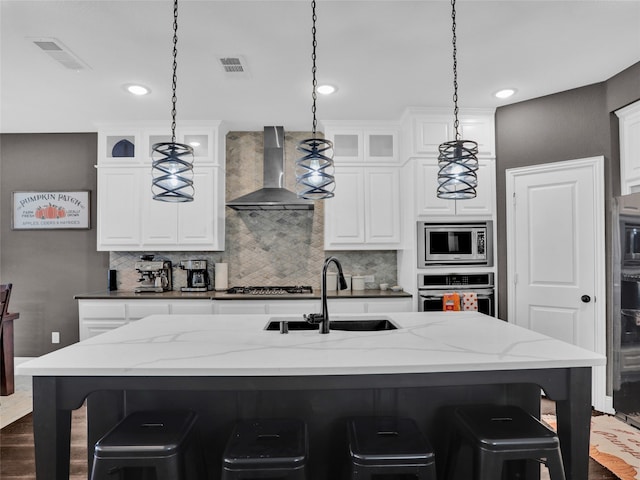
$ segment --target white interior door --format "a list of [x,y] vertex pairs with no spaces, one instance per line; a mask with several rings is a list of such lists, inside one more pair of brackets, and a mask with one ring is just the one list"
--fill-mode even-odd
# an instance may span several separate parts
[[[606,353],[606,308],[604,250],[604,157],[590,158],[507,170],[507,194],[508,268],[508,321],[601,354]],[[611,411],[611,404],[606,399],[606,368],[594,368],[593,403],[600,410]]]

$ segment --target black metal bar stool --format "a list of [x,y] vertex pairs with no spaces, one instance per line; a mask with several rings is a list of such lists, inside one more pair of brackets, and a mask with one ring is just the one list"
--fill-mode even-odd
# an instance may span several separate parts
[[379,476],[393,476],[412,477],[422,480],[436,480],[435,457],[432,448],[413,420],[408,418],[388,417],[356,417],[348,420],[347,429],[352,479],[370,479]]
[[487,405],[483,406],[467,406],[456,408],[454,415],[454,430],[447,462],[447,479],[453,479],[454,469],[464,440],[473,447],[475,480],[494,480],[502,478],[504,462],[508,460],[536,460],[547,466],[551,480],[565,480],[565,475],[558,437],[556,433],[519,407],[513,406],[504,406]]
[[250,479],[261,478],[280,478],[292,480],[306,480],[306,466],[308,459],[308,445],[306,424],[302,421],[295,419],[251,419],[237,422],[224,450],[222,473],[222,480]]
[[142,411],[129,414],[95,444],[93,467],[90,480],[139,479],[176,480],[194,480],[204,478],[206,474],[201,446],[195,430],[197,415],[190,411]]

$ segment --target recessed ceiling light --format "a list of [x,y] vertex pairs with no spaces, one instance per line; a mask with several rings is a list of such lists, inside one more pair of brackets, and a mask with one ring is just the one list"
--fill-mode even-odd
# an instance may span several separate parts
[[497,91],[494,95],[494,96],[501,99],[505,99],[510,97],[516,93],[516,89],[510,88],[506,88],[508,89],[504,89]]
[[134,95],[141,96],[149,94],[151,90],[149,88],[142,85],[134,84],[128,84],[124,86],[126,90],[130,93]]
[[324,84],[326,85],[319,85],[316,89],[317,92],[324,95],[329,95],[337,91],[337,87],[336,87],[332,85]]

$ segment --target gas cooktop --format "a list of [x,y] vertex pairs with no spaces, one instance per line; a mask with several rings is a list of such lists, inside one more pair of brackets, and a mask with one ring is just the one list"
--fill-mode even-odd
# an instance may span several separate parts
[[274,295],[297,294],[311,294],[313,291],[311,286],[235,286],[228,289],[226,293],[233,294],[258,295]]

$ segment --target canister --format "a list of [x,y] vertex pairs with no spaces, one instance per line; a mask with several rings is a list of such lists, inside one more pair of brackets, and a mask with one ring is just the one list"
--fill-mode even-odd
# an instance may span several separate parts
[[352,279],[352,290],[364,290],[365,288],[365,280],[364,276],[353,276]]
[[333,272],[327,272],[326,275],[326,287],[328,291],[333,291],[337,290],[337,273]]

